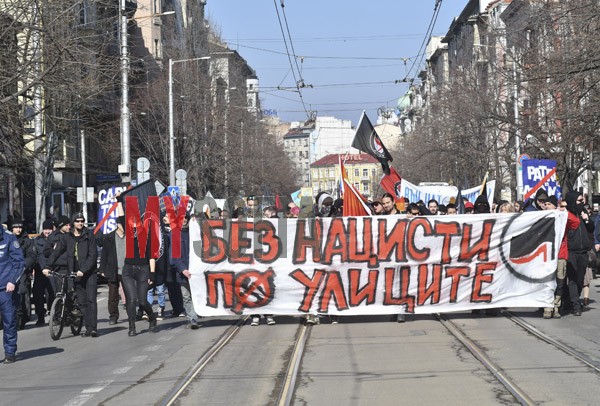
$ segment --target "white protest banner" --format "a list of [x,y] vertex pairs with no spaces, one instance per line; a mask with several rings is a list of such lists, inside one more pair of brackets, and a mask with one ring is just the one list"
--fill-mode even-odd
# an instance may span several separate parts
[[[455,199],[459,190],[454,186],[417,186],[403,179],[401,185],[401,196],[405,197],[411,202],[415,203],[421,200],[427,204],[428,200],[435,199],[440,204],[446,205],[450,203],[450,199]],[[473,204],[479,195],[481,186],[477,186],[469,189],[461,190],[462,196],[472,202]],[[495,191],[495,180],[487,181],[487,194],[489,202],[493,202],[493,198]]]
[[547,307],[553,304],[558,253],[566,225],[566,214],[558,211],[540,211],[520,214],[493,214],[410,217],[402,216],[348,217],[313,219],[270,219],[247,221],[204,220],[190,223],[190,279],[194,308],[199,315],[210,316],[253,314],[259,313],[296,315],[322,313],[341,315],[450,312],[497,307]]

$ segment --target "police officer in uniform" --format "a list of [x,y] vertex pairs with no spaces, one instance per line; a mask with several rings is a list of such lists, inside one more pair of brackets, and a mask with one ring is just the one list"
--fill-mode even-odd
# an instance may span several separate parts
[[17,305],[18,297],[15,293],[16,286],[23,272],[25,266],[25,262],[21,248],[15,236],[0,226],[0,314],[2,315],[3,329],[3,340],[5,355],[4,363],[9,364],[15,362],[16,358],[17,342]]
[[17,326],[19,330],[24,329],[27,322],[30,321],[31,309],[31,298],[32,288],[31,284],[34,267],[36,263],[36,257],[34,245],[34,241],[29,238],[28,234],[24,229],[24,222],[20,219],[15,219],[12,225],[12,231],[18,242],[22,251],[25,261],[25,268],[17,287],[17,292],[19,296],[19,306],[17,312]]

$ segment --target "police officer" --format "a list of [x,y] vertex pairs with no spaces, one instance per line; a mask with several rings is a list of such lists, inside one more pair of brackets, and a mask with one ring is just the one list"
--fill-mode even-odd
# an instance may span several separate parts
[[55,296],[53,288],[49,278],[41,272],[46,268],[47,259],[44,254],[44,250],[47,239],[54,230],[54,224],[52,220],[48,219],[43,222],[42,227],[42,233],[34,239],[34,244],[36,255],[36,264],[34,273],[33,292],[33,298],[37,319],[36,326],[40,327],[45,325],[46,308],[50,309]]
[[19,330],[24,329],[27,322],[30,321],[31,309],[31,294],[32,290],[31,283],[34,267],[36,262],[36,258],[33,240],[29,238],[28,234],[24,229],[24,222],[20,219],[15,219],[12,225],[12,231],[18,242],[22,251],[25,261],[25,267],[24,272],[21,277],[17,288],[17,292],[19,296],[19,306],[17,312],[17,326]]
[[0,312],[2,315],[3,327],[3,340],[5,355],[4,363],[9,364],[15,362],[16,358],[17,342],[17,303],[18,297],[15,293],[16,286],[23,272],[25,265],[25,261],[19,243],[13,234],[5,230],[3,226],[0,226]]

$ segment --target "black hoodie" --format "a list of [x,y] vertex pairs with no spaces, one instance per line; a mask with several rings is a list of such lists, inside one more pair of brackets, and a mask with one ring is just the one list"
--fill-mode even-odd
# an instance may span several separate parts
[[490,206],[486,195],[479,195],[476,200],[474,204],[475,209],[475,213],[490,213]]
[[581,214],[584,209],[584,203],[578,204],[576,199],[581,195],[579,192],[571,191],[565,195],[565,200],[567,204],[567,209],[581,219],[579,227],[576,229],[568,232],[568,237],[567,242],[568,246],[568,250],[574,252],[585,253],[593,247],[589,237],[589,233],[593,233],[594,229],[594,224],[589,218],[586,223],[581,216]]

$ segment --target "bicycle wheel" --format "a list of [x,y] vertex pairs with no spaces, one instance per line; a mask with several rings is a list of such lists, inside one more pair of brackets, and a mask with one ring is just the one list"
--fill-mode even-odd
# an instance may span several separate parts
[[50,312],[50,319],[49,323],[51,339],[57,340],[61,337],[64,325],[64,302],[62,297],[56,297],[52,304]]
[[[78,335],[79,335],[82,329],[83,323],[83,315],[81,311],[77,305],[75,304],[73,307],[73,311],[71,315],[71,322],[70,327],[73,335],[77,336]],[[76,316],[74,315],[76,309],[78,315]]]

